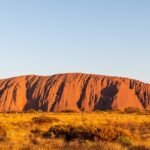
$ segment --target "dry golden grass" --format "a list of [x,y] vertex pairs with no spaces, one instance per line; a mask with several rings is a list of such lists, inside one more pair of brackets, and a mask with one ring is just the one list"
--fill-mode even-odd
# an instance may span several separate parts
[[[132,149],[139,150],[146,150],[150,149],[150,115],[139,114],[133,113],[135,114],[127,114],[115,112],[94,112],[92,113],[20,113],[0,114],[0,140],[2,136],[4,136],[0,142],[0,149],[9,150],[53,150],[65,150],[80,149],[78,150],[84,149],[90,150],[94,149],[99,150],[134,150]],[[57,126],[61,127],[66,126],[64,127],[70,126],[77,131],[79,131],[77,134],[81,134],[83,127],[86,129],[85,131],[92,132],[93,134],[93,130],[104,128],[105,126],[106,130],[101,132],[100,135],[103,132],[103,138],[95,140],[88,140],[74,139],[69,142],[65,141],[63,137],[59,138],[53,135],[52,137],[48,135],[48,138],[44,138],[43,134],[49,132],[51,128]],[[120,137],[114,140],[104,140],[109,136],[116,135],[117,130],[130,134],[129,140],[124,137]],[[130,143],[129,145],[123,143]],[[114,132],[109,130],[114,130]],[[4,134],[6,130],[6,135]],[[77,130],[81,127],[80,130]]]

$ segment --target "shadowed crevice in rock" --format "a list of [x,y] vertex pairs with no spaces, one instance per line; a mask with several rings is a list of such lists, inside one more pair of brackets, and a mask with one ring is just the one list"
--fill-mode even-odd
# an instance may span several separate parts
[[[9,84],[11,80],[7,80],[9,81],[4,81],[1,86],[4,86],[5,87],[1,89],[0,92],[0,97],[3,95],[4,91],[8,89],[9,88]],[[3,85],[3,84],[4,84],[5,85]]]
[[26,111],[30,109],[33,109],[38,110],[39,109],[39,105],[38,98],[34,98],[32,97],[35,90],[36,90],[40,77],[38,77],[38,78],[32,86],[31,85],[31,84],[34,79],[30,82],[26,82],[26,90],[27,88],[26,93],[27,101],[26,105],[25,105],[23,110]]
[[55,85],[55,84],[57,80],[53,80],[53,78],[50,78],[46,83],[44,90],[44,95],[43,99],[46,99],[48,97],[50,90],[53,85]]
[[57,92],[56,97],[56,98],[50,109],[50,111],[54,111],[56,104],[58,104],[61,99],[63,92],[65,84],[65,78],[60,85]]
[[96,110],[100,109],[98,110],[111,110],[112,108],[112,103],[114,99],[115,99],[118,92],[118,89],[116,85],[111,84],[111,85],[107,87],[102,89],[101,92],[101,96],[98,103],[96,104],[94,109]]
[[86,80],[83,87],[81,91],[81,95],[77,103],[78,108],[81,109],[82,107],[82,101],[85,99],[87,86],[88,86],[88,83],[91,77],[89,76]]
[[13,97],[12,97],[15,103],[16,101],[17,89],[17,84],[14,88],[13,93]]

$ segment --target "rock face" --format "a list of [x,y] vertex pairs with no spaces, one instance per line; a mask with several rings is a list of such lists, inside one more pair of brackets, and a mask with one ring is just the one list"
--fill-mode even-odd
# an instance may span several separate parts
[[141,109],[150,109],[150,84],[146,84],[139,81],[134,80],[125,78],[113,77],[96,75],[86,74],[75,73],[71,74],[60,74],[47,77],[48,76],[26,76],[18,77],[2,80],[0,80],[0,112],[17,111],[23,111],[27,110],[32,109],[47,111],[77,110],[86,111],[92,111],[96,109],[104,110],[113,109],[118,109],[122,110],[128,107],[135,107]]

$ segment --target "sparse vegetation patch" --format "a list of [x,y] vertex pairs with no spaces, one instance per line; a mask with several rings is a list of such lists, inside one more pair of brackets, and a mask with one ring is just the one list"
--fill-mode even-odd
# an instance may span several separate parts
[[43,134],[43,136],[47,138],[48,136],[49,138],[53,135],[58,138],[59,137],[63,137],[68,141],[75,139],[85,140],[89,140],[93,141],[97,140],[108,141],[113,141],[122,136],[130,138],[130,134],[126,131],[122,129],[118,128],[110,127],[104,127],[96,128],[93,126],[82,126],[64,125],[55,125],[57,126],[52,126],[48,131]]
[[5,127],[0,125],[0,142],[5,140],[7,136],[7,133]]
[[35,123],[39,124],[50,123],[56,122],[60,121],[56,118],[52,117],[47,117],[43,115],[41,116],[32,118],[32,121]]

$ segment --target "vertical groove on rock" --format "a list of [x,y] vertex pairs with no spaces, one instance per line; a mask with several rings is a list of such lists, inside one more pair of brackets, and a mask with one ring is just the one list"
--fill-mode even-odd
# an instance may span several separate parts
[[89,81],[91,77],[89,76],[86,80],[81,91],[81,95],[77,103],[77,105],[79,109],[83,109],[82,106],[82,102],[85,98],[87,86]]
[[54,102],[51,107],[50,111],[54,111],[56,105],[61,99],[63,92],[65,84],[65,79],[64,79],[59,86],[56,96],[56,98]]
[[33,80],[30,82],[26,82],[26,92],[27,102],[25,106],[24,105],[24,109],[25,111],[32,108],[37,110],[38,108],[38,101],[37,100],[39,99],[34,99],[33,96],[33,94],[35,90],[37,87],[40,77],[38,77],[33,84],[32,86],[31,83],[32,85],[32,81],[34,81],[35,80],[30,79]]

